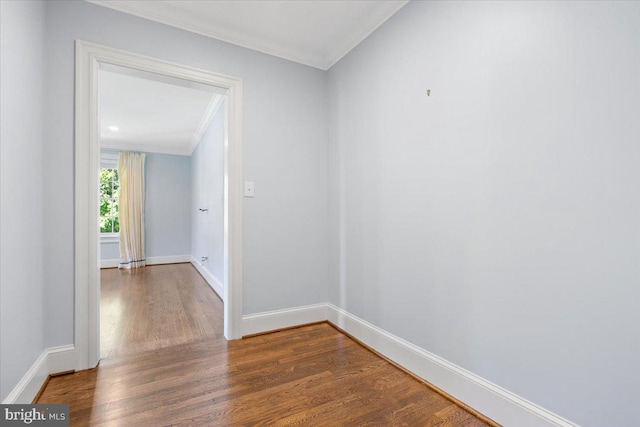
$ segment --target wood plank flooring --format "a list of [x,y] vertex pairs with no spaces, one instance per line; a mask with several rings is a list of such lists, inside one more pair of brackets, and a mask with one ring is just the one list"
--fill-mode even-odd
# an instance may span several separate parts
[[101,358],[104,359],[120,355],[131,354],[206,339],[221,339],[223,331],[222,303],[191,264],[156,265],[136,270],[101,269]]
[[222,335],[222,304],[190,264],[151,266],[135,273],[103,269],[103,322],[109,321],[108,329],[103,327],[106,359],[102,360],[98,368],[51,378],[37,403],[70,403],[71,426],[245,426],[262,425],[285,426],[484,426],[488,425],[363,347],[327,323],[317,324],[229,342]]

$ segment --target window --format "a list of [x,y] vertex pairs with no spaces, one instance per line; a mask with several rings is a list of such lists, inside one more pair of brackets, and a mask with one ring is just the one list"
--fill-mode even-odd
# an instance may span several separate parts
[[119,225],[118,210],[119,206],[118,199],[119,189],[118,172],[118,168],[112,168],[102,167],[100,170],[100,232],[103,237],[116,237],[119,232]]

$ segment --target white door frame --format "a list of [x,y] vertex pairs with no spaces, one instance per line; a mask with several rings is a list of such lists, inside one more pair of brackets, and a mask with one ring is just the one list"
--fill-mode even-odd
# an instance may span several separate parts
[[236,78],[82,41],[76,41],[75,88],[75,215],[74,223],[75,237],[75,348],[77,356],[77,370],[92,368],[98,364],[100,355],[99,314],[100,301],[98,248],[99,242],[98,217],[98,192],[99,140],[98,117],[98,70],[101,63],[117,65],[201,83],[226,89],[228,98],[228,136],[225,146],[224,175],[225,194],[224,213],[224,335],[228,340],[242,338],[242,164],[242,81]]

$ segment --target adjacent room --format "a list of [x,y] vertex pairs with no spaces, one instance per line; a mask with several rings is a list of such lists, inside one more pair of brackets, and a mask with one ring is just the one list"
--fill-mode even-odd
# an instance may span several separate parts
[[[127,354],[183,342],[188,336],[201,337],[194,329],[165,328],[162,322],[151,321],[143,323],[139,317],[154,319],[161,314],[174,313],[178,321],[189,316],[178,295],[180,288],[174,283],[167,283],[161,298],[157,298],[153,309],[139,313],[136,307],[152,305],[144,298],[136,299],[135,295],[148,293],[157,281],[141,276],[154,273],[143,270],[143,266],[191,263],[221,299],[224,291],[224,152],[226,129],[225,91],[215,87],[134,69],[104,64],[98,74],[98,102],[100,137],[99,225],[100,229],[100,354],[102,359],[119,354]],[[126,183],[121,180],[123,176],[129,179],[131,191],[123,192]],[[121,199],[121,193],[129,195],[127,203]],[[133,286],[135,280],[149,283]]]

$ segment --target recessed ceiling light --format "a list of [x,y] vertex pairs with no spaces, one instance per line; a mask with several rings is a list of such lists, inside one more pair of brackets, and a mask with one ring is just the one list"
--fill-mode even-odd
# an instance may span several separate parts
[[110,126],[107,128],[111,131],[112,131],[116,132],[120,130],[119,129],[117,126]]

